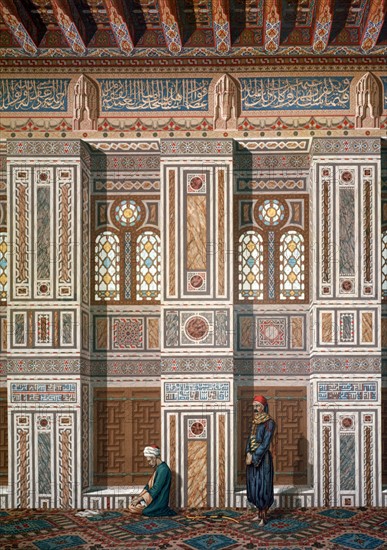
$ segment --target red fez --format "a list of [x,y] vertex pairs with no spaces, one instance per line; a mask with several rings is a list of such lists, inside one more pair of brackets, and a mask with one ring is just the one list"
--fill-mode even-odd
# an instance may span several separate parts
[[259,396],[255,396],[253,400],[254,402],[258,402],[265,406],[267,405],[267,401],[265,397],[261,395],[257,395]]

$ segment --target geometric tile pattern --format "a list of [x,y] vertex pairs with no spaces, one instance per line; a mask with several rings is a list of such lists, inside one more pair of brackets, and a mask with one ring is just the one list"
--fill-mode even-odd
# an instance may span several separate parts
[[274,509],[269,512],[268,523],[263,527],[253,520],[256,514],[252,511],[216,508],[208,510],[183,509],[173,518],[148,518],[132,516],[127,510],[101,510],[98,515],[87,517],[76,516],[76,510],[67,511],[57,510],[9,510],[1,516],[0,535],[3,548],[37,548],[41,550],[76,548],[91,550],[134,548],[172,548],[202,550],[244,549],[257,550],[266,548],[286,550],[345,549],[379,549],[387,547],[387,508],[336,508],[328,509],[304,508],[292,510]]

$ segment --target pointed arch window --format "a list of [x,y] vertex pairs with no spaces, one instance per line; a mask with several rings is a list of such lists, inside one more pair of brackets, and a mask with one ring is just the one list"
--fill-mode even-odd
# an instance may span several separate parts
[[160,300],[160,239],[158,235],[152,231],[144,231],[137,237],[136,244],[136,300]]
[[95,254],[96,258],[95,271],[95,297],[96,301],[118,301],[120,298],[119,265],[120,261],[119,252],[119,237],[111,231],[106,231],[97,235],[95,245]]
[[387,229],[385,229],[382,234],[382,297],[383,299],[387,299]]
[[239,272],[238,276],[239,280],[239,299],[263,299],[263,241],[262,236],[256,231],[250,230],[243,233],[239,238],[238,259]]
[[305,295],[305,251],[303,235],[296,231],[292,230],[283,234],[280,239],[280,261],[279,265],[280,275],[280,300],[293,299],[304,299]]
[[7,298],[7,288],[8,284],[7,273],[7,233],[3,232],[0,232],[0,300],[4,302]]

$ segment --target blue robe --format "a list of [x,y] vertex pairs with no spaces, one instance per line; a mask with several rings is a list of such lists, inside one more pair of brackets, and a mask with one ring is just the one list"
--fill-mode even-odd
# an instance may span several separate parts
[[252,464],[246,467],[247,497],[248,501],[255,505],[260,510],[268,509],[274,503],[274,471],[272,457],[269,447],[275,430],[275,423],[271,418],[267,421],[257,425],[255,433],[251,434],[255,437],[256,445],[251,440],[251,436],[249,436],[246,447],[246,452],[252,453]]
[[169,516],[176,515],[176,512],[169,508],[168,504],[172,477],[170,468],[168,466],[165,462],[161,462],[157,468],[156,467],[154,482],[152,488],[150,489],[148,483],[144,488],[151,496],[153,500],[149,505],[145,507],[142,513],[143,515],[152,517],[157,516]]

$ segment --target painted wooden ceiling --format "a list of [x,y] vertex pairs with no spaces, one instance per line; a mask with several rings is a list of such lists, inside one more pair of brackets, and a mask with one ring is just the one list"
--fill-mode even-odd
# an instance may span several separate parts
[[218,57],[237,58],[249,56],[346,55],[387,55],[387,0],[0,0],[0,57],[7,58],[34,57],[58,58],[63,57],[127,57],[152,58],[173,57],[185,59],[196,57]]

